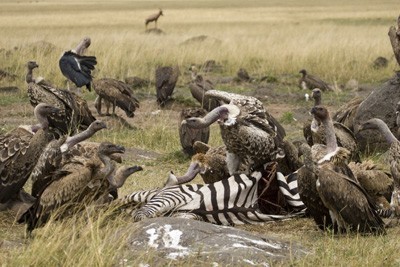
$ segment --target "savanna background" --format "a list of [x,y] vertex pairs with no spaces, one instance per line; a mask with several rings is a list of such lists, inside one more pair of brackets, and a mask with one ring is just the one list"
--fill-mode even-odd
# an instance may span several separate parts
[[[173,0],[169,1],[63,1],[59,0],[37,1],[0,1],[0,68],[17,75],[16,81],[2,80],[0,86],[17,86],[20,90],[16,93],[0,92],[0,135],[19,125],[33,122],[33,110],[26,95],[25,68],[27,60],[36,60],[40,67],[34,72],[60,87],[68,86],[58,67],[58,60],[63,51],[74,48],[84,36],[91,36],[92,42],[87,54],[97,56],[98,64],[94,73],[95,78],[109,77],[123,80],[129,76],[138,76],[153,81],[156,65],[179,65],[181,73],[174,95],[175,103],[160,112],[155,99],[155,86],[151,85],[134,91],[142,103],[132,119],[126,120],[134,129],[129,129],[114,121],[109,129],[96,134],[91,141],[109,141],[121,144],[129,148],[123,164],[139,164],[144,166],[144,171],[133,175],[122,188],[121,195],[137,190],[162,186],[170,169],[180,174],[185,171],[190,160],[182,154],[178,135],[179,113],[183,106],[196,106],[187,85],[190,80],[188,69],[191,64],[200,64],[212,59],[223,66],[219,72],[206,74],[210,76],[234,76],[239,68],[245,68],[254,79],[253,83],[216,84],[217,89],[258,96],[266,107],[285,127],[289,140],[302,140],[302,123],[309,118],[307,112],[313,103],[304,101],[305,91],[298,88],[299,70],[303,68],[338,87],[353,79],[358,81],[363,90],[344,90],[323,94],[323,100],[332,112],[355,95],[365,97],[370,91],[389,79],[398,68],[387,34],[390,25],[395,25],[399,12],[397,0],[319,1],[315,0],[291,1],[238,1],[234,0],[208,1]],[[123,237],[117,242],[109,242],[117,228],[129,222],[129,218],[119,217],[107,221],[104,211],[60,222],[53,222],[35,232],[35,239],[26,239],[24,226],[15,224],[13,214],[0,213],[0,265],[5,266],[104,266],[118,265],[136,266],[144,260],[157,265],[157,260],[150,253],[143,255],[125,255]],[[388,235],[376,237],[354,235],[337,237],[317,230],[310,219],[302,218],[273,224],[240,227],[246,230],[279,237],[302,245],[311,252],[305,257],[275,264],[302,266],[400,266],[398,237],[399,227],[388,229]],[[164,31],[164,35],[145,34],[144,19],[160,9],[165,13],[158,21],[158,27]],[[372,63],[380,55],[390,60],[387,68],[373,69]],[[217,126],[212,126],[210,145],[222,144]],[[171,263],[173,265],[205,265],[194,258]],[[95,92],[81,91],[93,109]],[[181,44],[186,40],[199,35],[207,36],[206,41]],[[262,77],[269,78],[259,83]],[[374,159],[379,160],[379,155],[374,155]]]

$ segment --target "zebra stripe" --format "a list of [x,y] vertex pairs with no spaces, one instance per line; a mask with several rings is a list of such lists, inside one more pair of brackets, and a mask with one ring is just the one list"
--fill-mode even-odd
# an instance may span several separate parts
[[129,208],[125,210],[132,215],[135,221],[158,216],[171,215],[175,212],[194,214],[193,218],[201,218],[205,221],[217,224],[227,225],[244,224],[249,224],[261,222],[267,222],[292,218],[297,216],[304,215],[303,211],[287,215],[274,215],[261,213],[257,208],[258,195],[257,193],[259,179],[265,175],[265,169],[262,171],[255,171],[250,175],[240,174],[236,174],[228,178],[211,184],[201,185],[178,185],[145,191],[135,192],[118,201],[121,206],[127,206],[131,203],[135,205],[142,203],[143,205],[138,209],[133,210]]
[[300,197],[298,190],[297,177],[297,171],[292,173],[285,177],[282,173],[278,172],[277,173],[277,177],[279,188],[281,192],[284,196],[288,204],[292,207],[297,210],[303,210],[307,208],[301,200]]

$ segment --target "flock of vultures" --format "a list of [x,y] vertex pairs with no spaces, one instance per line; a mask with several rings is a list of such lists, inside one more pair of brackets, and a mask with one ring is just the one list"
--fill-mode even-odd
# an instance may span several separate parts
[[[262,102],[254,97],[214,89],[214,84],[199,74],[195,66],[191,67],[190,91],[199,106],[182,109],[179,131],[183,151],[193,158],[184,176],[177,176],[171,172],[163,188],[135,192],[123,197],[118,196],[118,190],[129,176],[143,168],[121,164],[125,147],[109,142],[96,143],[87,141],[92,135],[108,127],[105,123],[96,119],[79,93],[57,87],[33,74],[38,65],[35,61],[28,61],[26,75],[27,93],[38,124],[20,126],[0,136],[0,210],[19,209],[17,221],[26,224],[29,232],[45,224],[52,217],[59,220],[80,212],[87,206],[111,206],[119,211],[130,214],[135,221],[160,216],[182,216],[225,225],[274,221],[299,216],[311,216],[320,229],[343,233],[354,232],[380,234],[386,233],[384,219],[399,216],[400,144],[383,119],[374,118],[361,122],[358,131],[377,129],[389,144],[387,168],[382,169],[370,160],[361,161],[354,131],[354,115],[362,100],[352,100],[338,113],[332,114],[321,104],[323,92],[333,90],[332,86],[302,69],[299,85],[303,89],[310,90],[314,104],[310,111],[314,119],[303,127],[305,140],[294,142],[286,140],[285,129],[267,110]],[[103,115],[103,104],[108,116],[120,107],[128,117],[133,117],[139,103],[131,87],[122,81],[110,78],[92,79],[92,73],[97,63],[96,57],[85,55],[92,41],[86,36],[75,49],[64,52],[59,61],[60,70],[70,83],[96,92],[95,108],[99,116]],[[172,95],[180,73],[178,66],[156,67],[155,76],[156,100],[161,109],[166,108],[169,101],[173,101]],[[212,147],[207,144],[210,131],[209,125],[219,123],[223,146]],[[199,174],[203,178],[204,184],[187,184]],[[237,73],[240,79],[249,80],[247,72],[242,69]],[[164,13],[160,12],[146,20],[146,26]],[[23,189],[29,178],[32,184],[30,194]],[[400,123],[400,114],[396,122]]]

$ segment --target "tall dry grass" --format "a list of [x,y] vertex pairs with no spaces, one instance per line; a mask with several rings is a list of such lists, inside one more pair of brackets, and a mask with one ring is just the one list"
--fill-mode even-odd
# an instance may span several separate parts
[[[90,36],[93,41],[88,53],[96,56],[99,62],[94,77],[112,77],[120,79],[134,75],[153,80],[155,65],[178,64],[183,70],[191,64],[213,59],[223,65],[223,75],[234,75],[239,67],[244,67],[254,76],[279,76],[285,74],[298,75],[299,69],[305,68],[331,82],[343,83],[352,77],[363,82],[377,82],[390,76],[396,67],[387,35],[388,27],[395,24],[398,13],[398,1],[378,1],[366,0],[344,1],[319,1],[315,0],[295,1],[227,1],[108,1],[98,0],[90,2],[50,0],[44,2],[20,1],[1,1],[0,6],[0,50],[0,68],[17,74],[19,78],[13,82],[0,82],[24,88],[25,61],[35,59],[41,66],[35,73],[60,86],[65,86],[65,80],[58,68],[58,59],[64,50],[74,48],[83,36]],[[124,238],[117,243],[112,242],[116,229],[127,224],[126,218],[115,218],[111,221],[105,220],[105,212],[70,219],[62,222],[52,222],[35,232],[35,239],[25,239],[23,226],[18,225],[0,215],[0,238],[26,243],[21,246],[10,246],[0,251],[0,266],[110,266],[116,264],[138,266],[142,259],[152,260],[150,255],[141,255],[136,261],[134,257],[119,258],[118,252],[124,250]],[[399,233],[398,228],[391,229],[385,237],[368,237],[356,236],[334,237],[317,231],[310,220],[302,219],[268,225],[243,227],[248,230],[273,235],[301,243],[313,253],[301,259],[293,259],[288,264],[299,266],[358,266],[391,266],[400,264],[396,252],[400,248],[396,237]],[[125,164],[146,164],[146,169],[128,180],[121,193],[163,185],[169,169],[182,174],[187,167],[188,160],[177,153],[180,148],[176,124],[171,119],[176,114],[166,110],[156,116],[150,113],[158,108],[154,103],[139,108],[135,120],[135,130],[104,131],[95,135],[94,141],[112,141],[126,146],[152,150],[162,155],[157,161],[144,159]],[[159,27],[167,33],[161,36],[144,34],[144,18],[156,11],[160,7],[164,9],[164,16],[159,19]],[[380,70],[372,70],[371,63],[378,55],[390,59],[389,68]],[[0,99],[0,105],[27,102],[25,93],[21,92],[22,99],[10,95]],[[205,34],[210,40],[189,45],[181,45],[186,39]],[[221,144],[217,127],[213,125],[210,144],[215,145]],[[188,92],[183,89],[188,78],[183,77],[179,81],[177,93],[188,96]],[[153,96],[154,87],[148,87],[141,93]],[[94,99],[93,93],[85,93],[85,98]],[[330,96],[335,101],[342,101],[341,96]],[[185,266],[186,262],[173,264]]]

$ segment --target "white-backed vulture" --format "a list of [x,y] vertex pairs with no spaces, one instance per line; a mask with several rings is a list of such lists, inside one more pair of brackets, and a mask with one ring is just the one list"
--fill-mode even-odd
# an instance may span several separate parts
[[192,157],[195,152],[193,148],[195,142],[200,141],[204,143],[208,143],[209,138],[210,134],[210,130],[209,127],[198,129],[191,128],[186,125],[186,119],[194,117],[203,117],[208,113],[204,109],[200,108],[187,108],[182,110],[180,115],[179,132],[180,142],[184,153]]
[[4,203],[15,197],[23,187],[36,164],[42,152],[46,146],[54,137],[52,133],[49,130],[47,117],[54,113],[59,112],[59,109],[47,104],[41,103],[34,110],[34,114],[40,124],[26,128],[19,127],[5,134],[0,136],[0,203]]
[[31,71],[39,65],[35,62],[30,60],[27,64],[28,72],[27,70],[26,81],[28,84],[27,92],[31,105],[34,107],[40,103],[47,103],[61,109],[61,112],[49,117],[49,123],[50,127],[56,129],[60,135],[77,132],[79,129],[82,130],[86,129],[91,123],[95,121],[95,118],[92,114],[85,100],[76,94],[70,91],[55,88],[47,82],[43,82],[43,79],[35,79]]
[[155,72],[155,78],[156,84],[155,82],[156,90],[157,102],[160,106],[164,106],[168,101],[171,97],[180,74],[179,67],[177,66],[172,67],[170,66],[165,66],[161,67],[157,67],[156,71]]
[[394,181],[394,189],[392,193],[392,197],[391,201],[392,205],[392,209],[395,209],[396,215],[400,215],[400,206],[398,206],[399,201],[400,183],[400,142],[396,138],[387,125],[383,120],[377,118],[373,118],[361,124],[359,131],[371,129],[378,130],[385,138],[390,146],[387,160],[390,165],[390,170],[392,177]]
[[99,115],[103,115],[101,109],[102,99],[106,100],[106,106],[107,108],[106,115],[110,115],[109,110],[109,104],[113,105],[112,110],[114,116],[115,110],[116,106],[120,107],[125,113],[130,118],[134,117],[134,113],[137,108],[139,108],[139,103],[138,99],[134,96],[132,91],[129,86],[125,83],[121,81],[115,79],[109,78],[104,78],[93,81],[93,85],[94,89],[98,96],[95,102],[95,106],[97,111]]
[[68,152],[71,147],[89,138],[102,129],[106,128],[106,124],[102,121],[96,120],[85,130],[73,136],[69,137],[63,137],[58,140],[53,140],[46,146],[30,176],[32,183],[31,196],[38,197],[41,192],[51,181],[52,174],[63,165],[63,156]]
[[313,75],[308,74],[306,70],[304,69],[303,69],[298,72],[302,74],[302,76],[299,81],[299,87],[303,89],[309,89],[311,90],[317,88],[321,89],[323,91],[332,90],[332,86],[328,84],[324,81],[317,77]]
[[210,90],[214,89],[213,86],[212,82],[208,80],[203,78],[203,76],[198,74],[197,72],[197,68],[195,66],[191,66],[189,70],[191,71],[191,78],[192,80],[189,85],[190,91],[194,99],[195,98],[201,105],[201,107],[208,111],[210,111],[219,106],[218,100],[205,96],[205,93]]
[[210,90],[205,94],[219,100],[229,102],[229,103],[216,108],[210,112],[203,118],[191,118],[186,120],[187,126],[195,128],[202,128],[207,127],[218,120],[220,127],[221,135],[227,150],[227,161],[229,172],[231,175],[237,172],[241,163],[245,163],[247,167],[247,173],[250,173],[251,168],[284,156],[284,152],[281,147],[283,138],[285,134],[283,127],[265,110],[261,102],[257,99],[253,97],[224,92],[222,91]]
[[124,147],[107,142],[103,142],[99,147],[97,157],[90,158],[82,157],[75,157],[64,165],[53,174],[52,182],[46,186],[38,197],[34,205],[24,214],[19,218],[18,223],[27,223],[27,231],[30,232],[34,229],[41,226],[47,222],[53,212],[57,220],[80,211],[87,205],[93,204],[98,200],[104,198],[104,195],[108,193],[110,183],[115,181],[110,179],[111,175],[116,168],[109,156],[115,153],[122,153],[125,151]]
[[327,144],[326,154],[318,162],[316,173],[318,177],[316,184],[319,195],[324,204],[329,210],[333,222],[337,224],[339,231],[352,232],[383,234],[385,233],[384,224],[382,220],[377,213],[377,207],[364,188],[360,185],[347,165],[345,161],[349,160],[350,152],[345,149],[337,146],[333,123],[326,108],[322,106],[317,106],[312,108],[311,112],[315,118],[324,125]]

